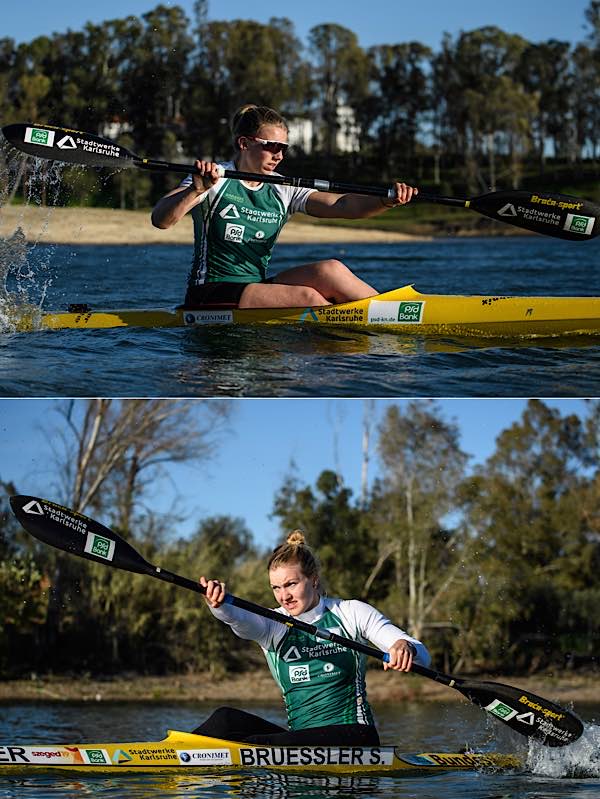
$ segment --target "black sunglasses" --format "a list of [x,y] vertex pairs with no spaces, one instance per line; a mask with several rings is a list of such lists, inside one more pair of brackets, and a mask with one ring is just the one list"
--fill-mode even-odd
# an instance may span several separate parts
[[262,149],[271,153],[276,154],[280,152],[285,155],[288,149],[289,145],[288,143],[272,140],[268,140],[253,136],[247,136],[248,139],[258,142],[262,147]]

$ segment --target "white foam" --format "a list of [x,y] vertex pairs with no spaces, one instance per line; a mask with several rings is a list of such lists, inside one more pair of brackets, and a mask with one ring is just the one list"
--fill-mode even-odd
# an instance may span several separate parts
[[588,778],[600,776],[600,725],[590,723],[585,725],[583,734],[577,741],[565,747],[552,748],[544,746],[530,739],[527,766],[534,774],[554,778]]

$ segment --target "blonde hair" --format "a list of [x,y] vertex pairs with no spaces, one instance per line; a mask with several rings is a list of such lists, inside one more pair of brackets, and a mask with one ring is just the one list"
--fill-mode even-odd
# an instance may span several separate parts
[[307,544],[304,534],[301,530],[295,529],[287,537],[285,542],[276,547],[273,551],[268,562],[268,569],[269,571],[280,566],[291,564],[299,564],[305,577],[316,578],[320,585],[320,567],[317,559],[310,548]]
[[231,130],[233,138],[233,145],[235,150],[239,151],[238,139],[242,136],[256,136],[263,125],[272,125],[284,128],[288,132],[288,126],[286,120],[275,110],[267,106],[251,104],[247,104],[240,107],[234,114],[231,121]]

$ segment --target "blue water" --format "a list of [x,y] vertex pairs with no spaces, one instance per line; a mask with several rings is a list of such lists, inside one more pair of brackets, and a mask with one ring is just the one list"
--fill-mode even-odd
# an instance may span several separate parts
[[[467,702],[439,703],[391,702],[374,707],[383,741],[396,744],[402,751],[456,751],[465,745],[481,751],[517,752],[526,765],[515,773],[469,773],[451,772],[429,776],[421,775],[374,777],[291,775],[248,770],[235,773],[207,769],[199,773],[72,776],[46,773],[27,776],[0,776],[0,799],[76,799],[87,796],[126,799],[221,799],[237,797],[308,799],[342,798],[387,799],[569,799],[598,799],[600,788],[600,705],[586,705],[576,708],[587,725],[581,740],[564,749],[548,749],[539,745],[529,746],[527,741]],[[19,744],[95,743],[157,740],[163,737],[167,728],[190,730],[215,708],[209,702],[174,706],[151,704],[110,704],[101,702],[82,704],[11,704],[0,707],[0,745]],[[255,705],[247,708],[282,724],[281,706]]]
[[[125,329],[106,331],[42,331],[31,333],[0,333],[0,396],[232,396],[236,397],[379,396],[544,396],[579,397],[600,395],[600,337],[532,340],[431,338],[367,331],[275,326],[160,330]],[[361,277],[382,291],[412,282],[421,292],[449,294],[600,295],[600,241],[568,242],[542,237],[507,238],[446,240],[403,244],[319,245],[278,245],[273,259],[273,271],[327,257],[341,258]],[[35,246],[19,266],[18,282],[14,267],[6,282],[9,289],[49,310],[66,309],[69,303],[85,302],[94,308],[174,306],[182,301],[191,252],[187,246]]]

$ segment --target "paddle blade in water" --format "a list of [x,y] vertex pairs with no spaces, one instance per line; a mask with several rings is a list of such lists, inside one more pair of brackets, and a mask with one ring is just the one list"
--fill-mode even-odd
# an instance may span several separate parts
[[82,165],[124,167],[135,165],[135,156],[125,148],[111,141],[92,134],[48,125],[38,125],[18,123],[3,127],[2,132],[11,145],[23,152],[37,157]]
[[583,723],[575,714],[556,704],[527,691],[500,683],[472,681],[460,679],[453,686],[474,703],[478,705],[520,734],[537,739],[546,746],[555,747],[565,746],[577,740],[583,734]]
[[93,520],[68,508],[40,498],[19,495],[10,497],[11,508],[24,529],[36,538],[49,545],[87,559],[133,572],[154,575],[155,569],[129,544],[113,531]]
[[490,218],[535,232],[564,239],[581,241],[590,239],[600,234],[600,206],[592,202],[565,195],[542,192],[537,193],[525,191],[499,191],[473,198],[468,203],[468,207]]

